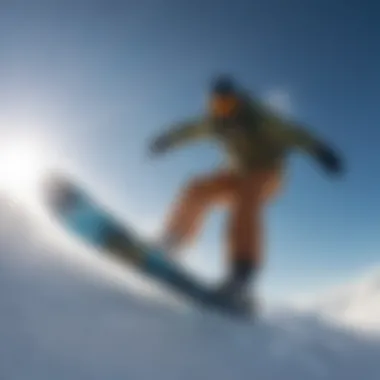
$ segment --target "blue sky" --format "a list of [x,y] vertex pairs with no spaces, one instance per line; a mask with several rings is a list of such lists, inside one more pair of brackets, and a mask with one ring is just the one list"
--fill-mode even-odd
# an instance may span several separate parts
[[[348,278],[357,272],[378,262],[380,214],[380,181],[378,163],[379,127],[380,51],[379,46],[380,26],[376,19],[380,6],[373,1],[222,1],[216,7],[214,1],[141,0],[109,3],[98,1],[12,2],[2,6],[0,17],[0,132],[4,137],[16,133],[40,136],[58,156],[69,160],[71,166],[87,180],[112,208],[132,223],[160,224],[180,187],[189,176],[206,172],[217,166],[223,155],[214,146],[204,143],[188,147],[154,162],[147,157],[147,144],[152,136],[172,122],[204,111],[207,82],[215,73],[230,72],[255,93],[276,104],[342,150],[349,170],[343,180],[330,180],[309,157],[295,156],[290,161],[288,181],[280,198],[267,210],[267,262],[261,278],[262,285],[269,293],[287,296],[310,291]],[[200,270],[212,274],[219,273],[223,247],[223,212],[216,212],[208,219],[192,258]]]

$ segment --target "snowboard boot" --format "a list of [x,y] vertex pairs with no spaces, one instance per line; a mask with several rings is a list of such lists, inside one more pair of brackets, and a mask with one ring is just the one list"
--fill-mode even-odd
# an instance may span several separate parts
[[249,284],[252,276],[253,266],[251,262],[239,260],[234,263],[231,274],[222,284],[217,287],[213,293],[217,299],[224,300],[245,311],[249,312],[253,310],[253,300],[249,291]]
[[227,302],[240,309],[248,311],[252,308],[252,299],[247,288],[245,287],[238,287],[231,283],[225,282],[220,285],[213,293],[213,296],[221,302]]

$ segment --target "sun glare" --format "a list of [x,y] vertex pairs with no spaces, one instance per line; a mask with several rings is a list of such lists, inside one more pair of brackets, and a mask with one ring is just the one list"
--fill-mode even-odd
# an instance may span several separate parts
[[36,190],[38,181],[43,174],[47,164],[46,159],[43,155],[43,150],[41,146],[34,141],[28,140],[24,141],[18,140],[10,141],[3,145],[0,154],[0,189],[8,193],[19,200],[24,200],[33,196]]

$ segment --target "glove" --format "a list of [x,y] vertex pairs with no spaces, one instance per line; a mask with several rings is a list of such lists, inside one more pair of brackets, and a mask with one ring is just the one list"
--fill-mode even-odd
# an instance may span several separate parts
[[315,154],[316,158],[326,171],[327,171],[334,174],[341,174],[343,171],[343,167],[342,162],[341,160],[333,150],[329,147],[325,145],[321,145],[316,148]]
[[162,154],[163,153],[168,149],[169,145],[168,138],[167,140],[166,136],[160,136],[153,141],[149,148],[150,153],[154,155]]

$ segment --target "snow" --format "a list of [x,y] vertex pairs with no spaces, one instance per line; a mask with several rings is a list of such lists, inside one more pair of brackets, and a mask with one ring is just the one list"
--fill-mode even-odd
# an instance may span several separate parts
[[350,327],[371,333],[380,332],[380,268],[376,267],[359,276],[349,284],[344,284],[332,290],[327,294],[321,295],[311,308],[315,310],[321,310],[326,317]]
[[[155,296],[155,288],[149,293],[139,294],[138,289],[129,286],[131,281],[124,281],[111,267],[107,273],[90,256],[77,265],[67,248],[59,250],[38,235],[36,223],[29,223],[28,217],[5,208],[4,204],[0,208],[0,379],[5,380],[71,380],[124,379],[133,380],[166,379],[258,379],[263,380],[324,379],[345,380],[362,378],[369,380],[380,379],[380,337],[374,328],[365,332],[353,327],[337,323],[339,313],[335,313],[334,321],[327,316],[337,301],[325,302],[326,313],[286,308],[265,310],[261,318],[254,323],[243,323],[216,315],[198,312],[194,309],[181,307],[169,298]],[[369,297],[360,307],[371,309],[371,301],[378,297],[380,289],[372,287],[364,292]],[[360,297],[351,289],[352,297]]]

